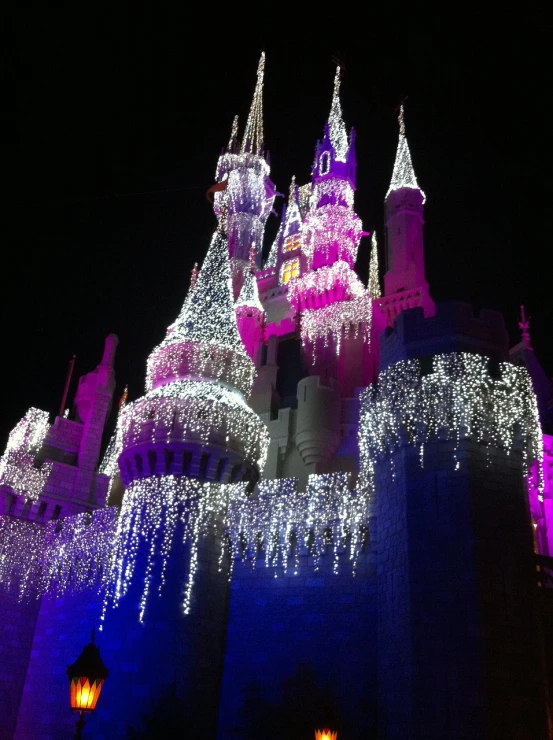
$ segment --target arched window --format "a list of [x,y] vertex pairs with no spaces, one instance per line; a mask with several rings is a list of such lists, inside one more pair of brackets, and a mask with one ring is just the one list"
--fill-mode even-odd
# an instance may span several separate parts
[[323,152],[322,156],[321,154],[319,165],[320,175],[326,175],[329,171],[329,152]]

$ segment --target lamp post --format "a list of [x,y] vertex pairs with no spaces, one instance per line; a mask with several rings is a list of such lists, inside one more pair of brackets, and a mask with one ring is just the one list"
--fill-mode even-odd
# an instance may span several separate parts
[[315,730],[315,740],[337,740],[338,734],[336,731],[332,731],[328,729],[321,730]]
[[75,662],[67,668],[67,672],[70,683],[70,703],[72,709],[80,712],[79,719],[76,724],[75,740],[80,740],[85,722],[83,713],[94,711],[104,682],[109,673],[100,656],[99,648],[94,643],[95,632],[93,628],[90,643],[84,647],[82,652]]

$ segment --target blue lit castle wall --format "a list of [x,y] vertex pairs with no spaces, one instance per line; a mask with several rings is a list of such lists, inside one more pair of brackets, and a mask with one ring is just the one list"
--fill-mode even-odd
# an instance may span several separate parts
[[391,738],[466,737],[547,737],[544,697],[544,679],[538,623],[534,607],[536,594],[527,488],[525,483],[528,461],[540,456],[541,432],[536,402],[528,375],[507,362],[506,334],[500,314],[487,311],[474,318],[469,305],[437,304],[434,318],[423,319],[422,308],[403,313],[381,339],[381,372],[377,389],[363,393],[361,419],[362,473],[374,481],[378,527],[377,557],[379,717],[381,735]]

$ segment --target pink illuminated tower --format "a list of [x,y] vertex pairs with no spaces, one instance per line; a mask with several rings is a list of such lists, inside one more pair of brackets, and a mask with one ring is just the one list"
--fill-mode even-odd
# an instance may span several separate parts
[[391,182],[385,200],[387,247],[387,271],[384,277],[384,296],[380,305],[387,317],[390,326],[398,314],[405,309],[421,306],[425,316],[432,316],[435,312],[434,302],[430,296],[424,268],[424,244],[423,235],[425,194],[418,185],[405,132],[404,112],[402,104],[399,114],[399,139]]
[[[371,329],[374,310],[379,313],[372,294],[365,287],[353,269],[363,231],[361,222],[353,208],[356,166],[353,128],[348,139],[340,102],[340,68],[336,72],[330,116],[325,126],[323,141],[317,144],[314,162],[309,207],[303,226],[302,241],[302,257],[299,261],[301,274],[289,283],[288,300],[300,315],[302,343],[312,368],[311,374],[319,376],[322,382],[338,381],[344,395],[352,396],[355,388],[371,381],[369,354],[371,350]],[[285,261],[281,267],[281,282],[285,281],[288,274]]]

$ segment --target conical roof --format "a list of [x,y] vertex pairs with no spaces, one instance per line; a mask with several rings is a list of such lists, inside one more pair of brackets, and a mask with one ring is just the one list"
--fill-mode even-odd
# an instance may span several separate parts
[[265,59],[265,53],[262,51],[258,66],[256,86],[244,133],[241,150],[242,153],[247,152],[258,155],[262,153],[264,140],[263,127],[263,104],[262,100]]
[[339,94],[340,88],[340,67],[337,66],[334,82],[334,89],[330,115],[328,121],[329,138],[335,151],[336,160],[346,162],[348,150],[348,140],[345,123],[343,117]]
[[286,218],[286,206],[284,206],[282,215],[281,216],[281,222],[276,236],[272,244],[267,258],[264,265],[264,269],[267,269],[276,267],[280,244],[281,244],[283,237]]
[[193,287],[189,292],[178,317],[171,327],[162,345],[189,342],[197,342],[214,344],[234,350],[242,351],[243,347],[237,327],[233,306],[231,273],[228,256],[227,238],[217,231],[213,237],[201,270]]
[[368,290],[372,298],[379,298],[381,295],[379,276],[379,272],[378,255],[376,233],[374,232],[372,236],[372,245],[369,268],[369,273]]
[[405,132],[404,111],[401,104],[398,118],[399,122],[399,139],[398,144],[391,182],[386,197],[393,191],[405,188],[410,188],[420,190],[425,200],[425,195],[418,185],[413,166],[410,152]]
[[245,306],[255,308],[261,312],[265,311],[264,310],[260,301],[258,287],[256,278],[253,272],[248,269],[245,274],[243,285],[235,304],[235,308]]
[[291,182],[289,192],[288,206],[286,212],[284,222],[284,238],[300,233],[302,221],[297,196],[297,191],[295,177],[293,175]]

